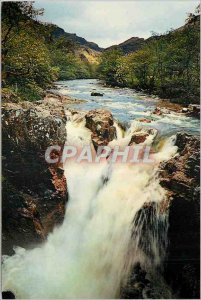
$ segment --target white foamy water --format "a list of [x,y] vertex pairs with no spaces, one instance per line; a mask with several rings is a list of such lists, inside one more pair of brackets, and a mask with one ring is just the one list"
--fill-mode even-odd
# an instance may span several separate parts
[[[17,298],[28,299],[79,299],[83,298],[94,299],[101,299],[118,298],[121,285],[128,275],[131,267],[137,261],[146,263],[149,259],[146,253],[139,246],[142,230],[139,222],[133,223],[136,215],[146,202],[160,203],[166,196],[164,191],[159,184],[156,174],[157,170],[157,165],[112,164],[106,161],[100,164],[80,164],[72,161],[66,163],[65,168],[69,194],[69,199],[63,224],[48,236],[48,240],[39,247],[27,251],[21,248],[16,248],[16,254],[10,257],[5,257],[3,265],[3,290],[10,290],[14,292]],[[80,146],[91,143],[91,132],[86,128],[83,120],[76,115],[67,122],[67,135],[69,143]],[[173,137],[167,141],[159,154],[155,155],[157,161],[168,159],[176,153]],[[159,240],[153,235],[148,242],[155,257],[150,261],[153,268],[160,263]],[[118,129],[118,140],[120,144],[127,142],[132,131],[140,130],[136,122],[123,138],[122,130]],[[151,139],[146,142],[151,144]]]

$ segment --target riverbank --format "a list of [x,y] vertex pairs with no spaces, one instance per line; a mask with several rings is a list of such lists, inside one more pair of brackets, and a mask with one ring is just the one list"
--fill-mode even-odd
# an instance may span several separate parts
[[[157,107],[164,109],[167,109],[174,112],[181,113],[186,113],[187,116],[191,116],[200,119],[200,104],[194,104],[189,101],[182,101],[180,98],[180,101],[176,101],[175,99],[167,98],[166,99],[162,97],[157,94],[150,94],[149,90],[137,89],[133,88],[132,90],[137,93],[142,94],[144,95],[140,97],[147,100],[153,99],[157,99],[158,101]],[[102,84],[107,87],[118,88],[125,88],[123,89],[129,88],[126,86],[122,86],[114,85],[114,86],[104,83]]]
[[48,233],[52,231],[56,224],[61,223],[64,217],[65,207],[67,200],[67,191],[66,180],[61,166],[56,164],[52,165],[48,165],[45,160],[44,155],[47,147],[53,144],[57,144],[64,145],[66,138],[66,118],[63,103],[64,98],[53,98],[47,95],[45,99],[34,103],[26,101],[17,104],[13,103],[4,103],[2,107],[2,142],[3,146],[2,153],[3,158],[2,163],[2,170],[3,180],[2,185],[3,189],[2,198],[3,196],[2,206],[3,220],[2,218],[3,229],[2,233],[3,237],[3,245],[2,250],[3,254],[14,254],[13,247],[19,246],[27,248],[42,242],[46,240]]
[[[87,102],[72,99],[72,97],[59,94],[58,92],[45,95],[45,99],[35,103],[25,102],[16,104],[8,103],[3,105],[2,114],[3,158],[3,200],[2,204],[3,216],[3,254],[13,255],[13,246],[20,246],[28,249],[44,244],[49,233],[62,224],[65,216],[65,209],[68,198],[68,176],[70,176],[70,169],[64,174],[63,166],[58,164],[50,166],[45,162],[44,154],[47,147],[54,144],[64,145],[67,137],[66,130],[66,123],[69,116],[66,111],[73,115],[73,119],[78,121],[76,130],[69,134],[78,135],[80,142],[84,138],[79,130],[80,122],[86,122],[82,130],[89,130],[90,140],[96,149],[96,145],[106,145],[115,140],[117,133],[116,121],[110,111],[97,109],[86,111]],[[198,251],[199,232],[197,203],[198,193],[194,193],[198,187],[199,163],[198,151],[199,143],[197,138],[185,134],[181,135],[177,134],[176,144],[179,148],[179,155],[160,166],[161,175],[161,185],[167,190],[168,198],[163,209],[169,207],[170,213],[168,218],[169,226],[169,244],[164,265],[165,271],[160,274],[170,285],[175,295],[180,297],[188,291],[188,287],[193,279],[194,285],[188,294],[191,299],[198,296],[198,258],[194,251]],[[146,297],[146,293],[151,293],[154,289],[152,281],[145,276],[144,266],[133,270],[134,281],[129,281],[129,285],[124,288],[122,295],[132,298]],[[132,142],[139,144],[144,143],[150,134],[147,128],[145,133],[142,128],[131,127],[132,131]],[[152,112],[161,119],[166,118],[167,112],[158,108],[158,103]],[[185,259],[175,266],[175,262],[180,256],[180,249],[177,240],[179,236],[183,237],[181,242],[183,255]],[[152,123],[145,116],[144,120],[135,119],[139,124],[152,127]],[[152,215],[150,210],[153,205],[146,205],[142,210],[145,215]],[[146,224],[140,240],[149,239],[144,230],[151,224]],[[102,179],[104,185],[110,182],[110,176]],[[78,106],[83,106],[84,110],[68,108]],[[121,209],[117,215],[120,221],[122,213]],[[84,193],[84,184],[78,193]],[[121,131],[126,132],[126,128],[121,125]],[[118,258],[115,267],[118,271]],[[110,209],[116,211],[114,205]],[[121,177],[120,187],[123,182]],[[150,241],[146,240],[145,246]],[[197,259],[193,264],[192,259]],[[192,224],[190,220],[196,220]],[[110,228],[111,234],[114,228]],[[189,249],[190,244],[194,246]]]

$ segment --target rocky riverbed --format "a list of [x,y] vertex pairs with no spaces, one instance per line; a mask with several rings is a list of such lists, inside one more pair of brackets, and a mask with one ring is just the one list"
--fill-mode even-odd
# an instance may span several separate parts
[[[44,100],[33,103],[26,101],[19,104],[9,103],[4,103],[2,109],[2,114],[3,168],[3,200],[2,204],[3,220],[3,254],[13,254],[13,247],[19,246],[27,248],[32,246],[45,240],[48,233],[52,231],[55,226],[63,221],[65,210],[65,206],[68,198],[66,178],[61,164],[53,164],[49,165],[45,160],[45,151],[49,146],[56,145],[64,146],[66,139],[66,124],[65,105],[80,102],[69,97],[63,96],[58,93],[48,93]],[[113,126],[113,117],[109,111],[100,110],[87,112],[84,116],[86,120],[86,127],[92,131],[92,140],[96,148],[99,145],[107,145],[115,136],[116,130]]]
[[[48,92],[44,100],[35,103],[25,102],[18,104],[4,103],[2,108],[3,176],[3,199],[2,203],[3,247],[3,254],[13,255],[13,247],[20,246],[28,249],[45,240],[54,227],[62,223],[65,215],[65,208],[68,198],[67,183],[62,164],[47,164],[44,155],[47,147],[57,144],[63,147],[66,140],[66,105],[74,103],[78,101],[62,95]],[[182,132],[177,134],[176,141],[178,148],[178,154],[168,161],[161,164],[159,169],[160,183],[163,188],[167,190],[168,198],[165,207],[169,212],[168,248],[164,263],[162,275],[176,297],[197,298],[199,293],[199,176],[200,172],[199,155],[199,138]],[[86,126],[91,132],[91,137],[95,149],[101,145],[106,145],[115,138],[117,134],[113,116],[107,109],[95,109],[90,111],[82,112],[82,118],[85,118]],[[127,284],[121,292],[123,298],[154,298],[152,283],[141,266],[137,263],[134,267]],[[138,144],[144,142],[151,132],[147,129],[144,134],[134,134],[131,143]],[[154,113],[162,114],[160,107]],[[75,109],[72,114],[80,114]],[[140,122],[146,123],[146,118]],[[183,113],[191,113],[189,110]]]

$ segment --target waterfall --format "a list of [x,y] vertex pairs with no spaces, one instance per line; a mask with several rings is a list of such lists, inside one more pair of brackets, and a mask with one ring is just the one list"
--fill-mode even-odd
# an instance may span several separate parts
[[[17,298],[28,299],[78,299],[82,298],[95,299],[105,299],[118,298],[122,282],[126,279],[132,266],[137,262],[151,264],[153,268],[159,265],[164,254],[165,244],[166,219],[163,213],[152,213],[150,217],[143,208],[148,203],[153,203],[153,210],[159,212],[156,208],[165,199],[166,195],[157,178],[157,165],[117,164],[112,164],[106,160],[100,164],[77,163],[73,161],[67,161],[64,167],[69,193],[69,201],[67,206],[65,219],[62,225],[49,234],[47,241],[39,247],[29,250],[15,248],[15,255],[4,257],[3,266],[3,289],[13,291]],[[67,124],[67,142],[80,146],[91,143],[91,131],[85,127],[83,119],[70,115]],[[158,162],[171,157],[176,151],[173,138],[167,140],[160,152],[155,155]],[[130,130],[124,136],[119,129],[118,134],[118,142],[125,143],[130,135]],[[148,218],[153,229],[145,232],[143,225]],[[158,233],[162,227],[162,234]],[[163,236],[161,247],[161,236]]]

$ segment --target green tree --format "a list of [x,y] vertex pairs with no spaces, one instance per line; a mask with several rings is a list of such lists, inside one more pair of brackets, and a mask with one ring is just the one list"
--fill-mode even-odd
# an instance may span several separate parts
[[122,56],[118,49],[113,49],[103,53],[101,63],[99,68],[100,76],[103,79],[109,84],[131,87],[137,89],[143,89],[151,93],[155,93],[162,97],[169,98],[175,101],[179,101],[187,103],[194,103],[199,102],[199,89],[200,57],[199,53],[200,35],[200,19],[199,15],[194,14],[189,16],[187,23],[178,30],[174,30],[162,35],[153,34],[146,42],[143,48],[126,56]]
[[113,49],[104,52],[101,58],[101,62],[98,70],[100,74],[100,77],[105,80],[107,84],[115,85],[118,84],[117,73],[118,65],[120,61],[120,59],[123,55],[121,51],[117,49]]

